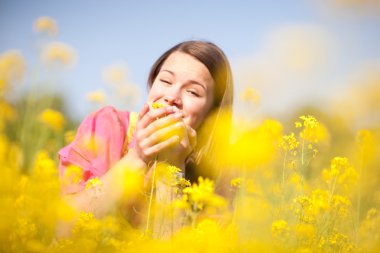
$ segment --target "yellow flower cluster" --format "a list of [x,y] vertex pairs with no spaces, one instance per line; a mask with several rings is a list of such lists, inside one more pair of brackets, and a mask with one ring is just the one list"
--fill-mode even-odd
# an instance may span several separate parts
[[46,109],[42,111],[39,116],[40,121],[42,122],[55,131],[59,132],[62,131],[65,121],[65,120],[62,114],[59,112],[55,110],[51,109]]
[[182,203],[185,203],[185,207],[187,205],[192,212],[197,213],[205,209],[210,208],[221,208],[225,207],[225,200],[219,196],[214,193],[214,182],[207,178],[200,177],[198,180],[198,183],[195,183],[191,186],[183,189],[183,194]]
[[261,99],[260,94],[252,87],[246,87],[240,95],[240,100],[244,102],[248,102],[251,103],[256,104],[260,103]]
[[306,115],[308,116],[299,116],[302,121],[302,123],[297,121],[295,124],[296,128],[302,128],[302,132],[301,130],[300,135],[301,138],[311,142],[316,143],[321,140],[323,140],[327,138],[327,134],[326,130],[323,125],[320,124],[316,119],[316,118],[310,115]]
[[156,168],[158,176],[158,178],[164,182],[165,183],[171,186],[177,186],[181,184],[181,179],[183,179],[183,176],[180,168],[177,167],[166,163],[165,162],[161,162],[157,164]]
[[75,52],[73,48],[67,44],[60,42],[52,42],[50,43],[45,45],[41,56],[44,63],[48,65],[59,66],[68,66],[68,67],[72,66],[76,63],[76,59],[77,57]]
[[160,103],[156,102],[154,102],[154,104],[153,102],[151,106],[152,108],[153,109],[158,109],[164,107],[164,105]]
[[91,101],[89,102],[94,102],[100,104],[100,105],[104,105],[106,101],[106,95],[103,90],[97,90],[92,92],[91,92],[86,95],[87,100]]
[[277,221],[273,221],[272,226],[272,235],[276,238],[282,237],[286,237],[287,235],[285,234],[289,233],[288,223],[284,220],[275,220]]
[[25,73],[26,68],[26,64],[24,58],[20,52],[16,50],[10,50],[5,52],[0,55],[0,96],[8,92],[11,87],[19,83],[23,80]]
[[280,143],[280,147],[284,149],[286,151],[292,151],[296,149],[299,145],[299,143],[295,137],[294,133],[289,134],[291,135],[284,135]]
[[[98,195],[105,192],[100,178],[94,177],[86,181],[83,169],[69,164],[63,172],[58,169],[57,151],[66,143],[72,142],[76,133],[72,130],[64,132],[64,127],[71,125],[68,118],[50,105],[34,103],[35,98],[27,99],[25,108],[19,105],[25,100],[15,101],[17,107],[12,105],[7,98],[13,86],[22,81],[25,71],[25,63],[21,53],[17,51],[9,51],[0,55],[0,162],[2,176],[0,180],[0,252],[251,252],[377,252],[380,247],[380,202],[379,145],[380,127],[376,124],[367,129],[360,130],[356,135],[356,144],[353,124],[340,124],[334,115],[325,114],[326,126],[312,115],[300,116],[293,129],[284,135],[281,122],[268,119],[253,123],[246,119],[231,125],[229,111],[216,116],[220,119],[217,126],[205,121],[206,138],[199,143],[207,143],[211,136],[216,138],[214,145],[215,156],[206,158],[220,163],[210,174],[206,165],[198,166],[202,173],[213,175],[213,178],[200,177],[197,182],[191,184],[180,169],[169,164],[156,161],[156,173],[148,195],[144,186],[144,171],[124,165],[123,174],[112,182],[123,188],[122,204],[115,205],[113,212],[99,219],[94,212]],[[61,188],[77,187],[85,185],[84,195],[90,196],[88,212],[79,212],[68,206],[61,196]],[[58,43],[47,51],[48,44],[43,45],[44,59],[51,64],[66,65],[73,61],[71,53]],[[75,136],[87,152],[100,152],[107,147],[106,140],[88,135]],[[56,34],[58,30],[55,21],[47,17],[41,17],[35,24],[35,30],[39,33]],[[56,238],[57,226],[62,223],[73,224],[69,238]],[[108,81],[117,84],[127,77],[124,72],[113,71]],[[248,88],[240,99],[244,102],[255,102],[255,91]],[[231,130],[231,143],[222,141]],[[162,107],[158,102],[150,105],[154,109]],[[333,141],[327,143],[330,133]],[[49,132],[41,123],[53,130]]]
[[103,185],[102,181],[97,177],[96,177],[89,179],[86,184],[85,189],[101,188]]
[[322,172],[322,176],[324,180],[330,187],[331,191],[335,191],[339,187],[343,187],[344,190],[349,190],[357,181],[358,176],[357,172],[349,163],[347,158],[343,157],[335,157],[331,162],[330,169],[324,169]]
[[57,34],[58,32],[58,27],[55,20],[50,17],[44,16],[42,17],[40,17],[35,21],[34,26],[34,30],[39,33],[46,33],[51,36],[53,36]]

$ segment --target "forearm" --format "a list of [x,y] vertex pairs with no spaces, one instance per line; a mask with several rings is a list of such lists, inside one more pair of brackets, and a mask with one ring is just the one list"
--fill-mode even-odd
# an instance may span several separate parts
[[[142,183],[143,175],[146,165],[134,156],[133,152],[130,152],[117,163],[105,174],[100,179],[101,183],[97,186],[86,189],[74,195],[65,196],[69,204],[79,211],[89,212],[93,212],[96,217],[101,217],[109,212],[125,197],[134,197],[131,191],[131,184],[136,187],[140,186]],[[135,182],[140,181],[142,182]]]
[[[126,202],[135,200],[141,192],[141,188],[143,184],[145,167],[146,167],[145,163],[135,157],[134,152],[130,152],[125,156],[101,177],[98,186],[87,188],[75,194],[69,194],[62,197],[68,205],[72,207],[77,214],[81,212],[89,212],[93,213],[95,217],[100,218],[113,211],[122,202]],[[57,228],[57,236],[60,237],[69,235],[75,218],[71,223],[59,224]]]

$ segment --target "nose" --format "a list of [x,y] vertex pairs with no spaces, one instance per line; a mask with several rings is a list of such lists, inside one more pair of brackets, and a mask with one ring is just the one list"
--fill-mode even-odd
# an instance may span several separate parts
[[182,108],[182,101],[180,93],[180,90],[173,87],[170,91],[167,91],[167,93],[164,97],[164,100],[168,105],[175,106],[180,109]]
[[175,106],[180,109],[181,109],[182,105],[182,102],[179,96],[167,95],[165,95],[164,100],[167,104],[171,106]]

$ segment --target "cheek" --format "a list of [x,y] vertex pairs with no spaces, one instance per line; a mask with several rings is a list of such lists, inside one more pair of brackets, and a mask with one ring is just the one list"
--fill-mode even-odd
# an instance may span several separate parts
[[156,99],[159,95],[160,93],[158,89],[154,86],[152,86],[149,91],[147,100],[149,101],[147,102],[152,102],[153,100],[157,100]]
[[208,111],[205,105],[206,104],[197,104],[191,103],[193,104],[189,104],[189,106],[187,110],[188,115],[187,120],[187,122],[185,122],[195,129],[202,123]]

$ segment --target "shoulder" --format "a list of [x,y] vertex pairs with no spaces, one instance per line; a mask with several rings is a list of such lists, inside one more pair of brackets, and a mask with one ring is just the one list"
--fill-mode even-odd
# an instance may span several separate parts
[[112,122],[119,123],[125,123],[126,119],[128,122],[130,113],[129,111],[122,111],[115,108],[111,106],[107,106],[100,109],[89,114],[85,119],[85,121],[87,120],[96,121],[99,123],[105,122],[114,123]]
[[107,106],[102,108],[87,115],[78,128],[78,132],[81,132],[81,130],[87,130],[96,131],[100,129],[108,130],[107,132],[114,130],[119,130],[125,132],[128,127],[129,123],[129,119],[130,111],[121,111],[111,106]]

